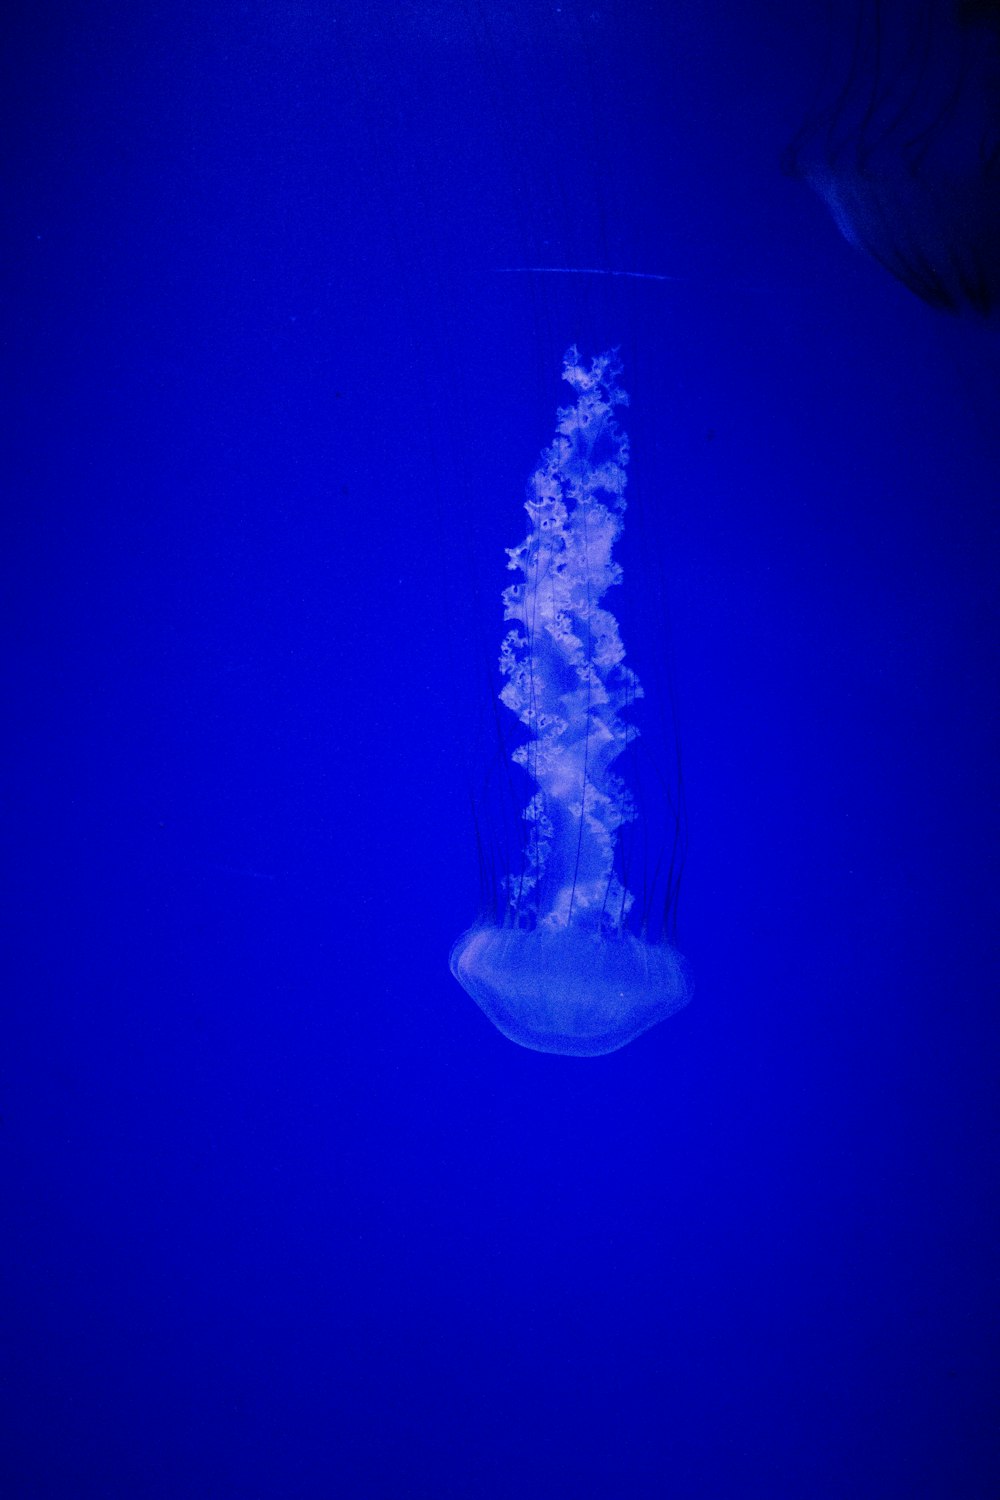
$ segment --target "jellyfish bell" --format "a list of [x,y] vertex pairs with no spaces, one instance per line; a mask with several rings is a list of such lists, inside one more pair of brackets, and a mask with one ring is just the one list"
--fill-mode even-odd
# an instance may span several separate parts
[[575,1056],[598,1056],[617,1050],[688,1002],[690,990],[682,959],[670,945],[647,942],[626,931],[605,935],[570,926],[560,929],[537,928],[531,931],[480,924],[469,929],[453,946],[450,962],[452,973],[501,1033],[518,1044],[542,1052]]
[[955,313],[967,310],[987,319],[1000,309],[1000,4],[995,0],[857,0],[856,11],[837,11],[842,29],[831,37],[826,81],[815,106],[787,149],[785,166],[822,196],[841,234],[934,309]]
[[503,592],[505,618],[514,624],[501,645],[502,702],[529,734],[510,757],[534,788],[522,810],[519,852],[500,866],[485,861],[486,883],[492,883],[492,909],[457,940],[451,955],[452,974],[506,1037],[535,1050],[579,1056],[600,1055],[617,1049],[685,1004],[691,994],[683,962],[653,918],[663,891],[665,912],[674,905],[680,810],[675,799],[672,857],[646,866],[635,891],[640,816],[635,796],[613,766],[638,740],[632,711],[643,690],[625,660],[617,619],[600,602],[622,573],[612,554],[622,526],[628,443],[616,420],[616,409],[628,401],[618,384],[620,367],[613,350],[584,365],[574,347],[565,355],[563,376],[576,394],[576,404],[558,411],[557,434],[530,483],[526,505],[531,527],[523,543],[508,550],[508,566],[519,578]]

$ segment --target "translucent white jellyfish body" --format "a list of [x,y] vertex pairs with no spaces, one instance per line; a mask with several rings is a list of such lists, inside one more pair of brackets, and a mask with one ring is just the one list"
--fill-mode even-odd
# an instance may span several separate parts
[[635,674],[626,666],[617,621],[601,604],[604,593],[622,577],[611,551],[621,529],[629,445],[615,418],[615,408],[628,402],[617,381],[621,371],[614,351],[598,356],[586,369],[574,347],[565,355],[563,376],[576,394],[576,404],[558,412],[557,436],[531,480],[525,507],[532,525],[524,542],[508,551],[510,568],[524,576],[504,591],[505,619],[516,622],[501,645],[502,700],[528,730],[529,738],[512,756],[538,785],[523,814],[526,829],[522,871],[505,882],[505,904],[497,919],[477,923],[456,942],[451,954],[451,972],[505,1036],[534,1050],[582,1056],[614,1051],[688,1002],[689,990],[682,960],[672,947],[625,928],[633,898],[614,868],[618,829],[637,817],[633,799],[611,765],[638,732],[621,714],[642,691]]

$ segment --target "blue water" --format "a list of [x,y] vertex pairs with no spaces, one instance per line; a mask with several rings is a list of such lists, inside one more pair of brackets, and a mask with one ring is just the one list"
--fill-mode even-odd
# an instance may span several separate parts
[[[412,1497],[416,1500],[992,1500],[1000,1491],[997,1421],[997,538],[1000,348],[990,322],[936,311],[842,236],[827,207],[781,160],[823,91],[828,38],[855,10],[687,0],[666,4],[111,4],[22,9],[6,51],[5,738],[1,1493],[18,1500]],[[610,1057],[554,1057],[516,1047],[493,1028],[448,972],[450,945],[478,916],[495,830],[517,823],[497,670],[507,555],[524,537],[523,489],[552,433],[563,351],[574,342],[589,356],[618,345],[629,393],[629,501],[615,609],[645,693],[641,727],[655,781],[683,771],[688,851],[673,922],[695,986],[689,1006]]]

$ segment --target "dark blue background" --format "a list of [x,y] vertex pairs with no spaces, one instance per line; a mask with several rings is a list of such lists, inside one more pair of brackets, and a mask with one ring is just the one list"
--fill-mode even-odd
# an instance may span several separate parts
[[[5,53],[9,161],[5,598],[8,643],[2,1230],[4,1493],[13,1497],[623,1497],[986,1500],[1000,1492],[996,1423],[996,883],[998,346],[987,328],[938,316],[842,241],[820,202],[779,167],[820,75],[828,16],[788,3],[436,4],[97,4],[25,10]],[[677,935],[697,983],[692,1006],[620,1053],[593,1061],[536,1055],[504,1041],[449,976],[448,947],[477,912],[478,876],[470,797],[488,805],[505,546],[522,539],[524,483],[551,436],[564,348],[622,347],[633,458],[617,610],[652,722],[675,682],[691,824]],[[673,281],[532,272],[641,270]]]

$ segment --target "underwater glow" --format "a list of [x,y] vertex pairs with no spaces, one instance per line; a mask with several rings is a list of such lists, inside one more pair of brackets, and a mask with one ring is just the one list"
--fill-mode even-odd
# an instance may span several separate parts
[[610,1053],[684,1005],[690,997],[683,962],[672,947],[625,926],[635,901],[615,867],[618,830],[638,816],[633,797],[611,765],[639,732],[624,716],[643,690],[627,665],[616,618],[600,604],[608,588],[622,580],[611,552],[622,529],[629,443],[614,414],[628,399],[617,382],[622,370],[613,350],[584,365],[575,346],[564,357],[563,377],[576,395],[575,405],[558,410],[556,437],[530,481],[526,508],[531,524],[526,540],[508,551],[508,567],[523,576],[503,592],[504,618],[515,623],[501,645],[502,701],[520,720],[530,737],[512,753],[538,787],[522,813],[525,829],[522,868],[504,880],[504,904],[496,919],[479,921],[458,940],[451,953],[451,972],[503,1034],[524,1046],[546,1052],[583,1056]]

